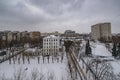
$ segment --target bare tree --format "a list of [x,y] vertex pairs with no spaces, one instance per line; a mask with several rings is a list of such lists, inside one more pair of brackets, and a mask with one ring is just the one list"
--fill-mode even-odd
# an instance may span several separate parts
[[3,73],[0,77],[0,80],[8,80],[6,79],[4,74]]
[[62,52],[61,57],[61,64],[63,61],[63,56],[64,52]]
[[25,62],[25,58],[23,54],[22,55],[23,65]]
[[38,80],[39,72],[37,69],[33,69],[31,73],[31,80]]
[[67,72],[66,79],[63,80],[72,80],[72,74],[71,65],[69,64],[67,64],[66,69]]
[[49,60],[50,56],[49,55],[47,56],[48,62],[49,64]]
[[15,57],[13,57],[13,62],[15,65]]
[[52,63],[54,63],[53,56],[52,54]]
[[87,68],[86,72],[88,72],[89,69],[91,71],[91,75],[92,73],[93,75],[94,80],[114,80],[112,79],[116,80],[116,78],[113,72],[112,67],[108,62],[105,62],[101,61],[103,62],[99,61],[92,61],[87,65],[86,70]]
[[30,64],[30,56],[28,54],[27,62],[28,60],[28,64]]
[[43,58],[43,64],[44,62],[44,55],[42,56]]
[[9,58],[9,64],[11,64],[11,58]]
[[56,80],[55,77],[54,73],[49,71],[47,74],[47,80]]
[[14,79],[12,80],[25,80],[26,76],[26,69],[23,69],[22,68],[18,69],[17,71],[15,71],[14,75]]
[[38,61],[38,65],[40,62],[40,57],[37,57]]
[[20,64],[20,57],[18,57],[18,64]]
[[46,77],[41,70],[40,72],[39,70],[35,68],[35,69],[32,70],[30,79],[28,80],[46,80]]
[[43,73],[41,71],[39,74],[39,80],[45,80],[45,77]]
[[56,59],[57,57],[57,64],[59,61],[59,56],[57,54]]

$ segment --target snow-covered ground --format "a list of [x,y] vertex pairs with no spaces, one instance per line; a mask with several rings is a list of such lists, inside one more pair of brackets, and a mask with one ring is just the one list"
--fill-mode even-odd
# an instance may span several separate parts
[[[79,54],[78,58],[82,57],[81,58],[81,61],[79,58],[79,62],[81,69],[82,67],[85,74],[87,70],[87,67],[82,60],[83,59],[88,66],[92,66],[91,68],[92,68],[94,72],[97,67],[97,65],[99,65],[99,69],[105,68],[103,67],[106,66],[106,69],[108,72],[109,73],[109,72],[113,74],[110,75],[113,77],[110,77],[114,79],[116,78],[120,78],[117,76],[120,75],[120,60],[115,59],[112,55],[112,54],[108,49],[104,43],[96,42],[90,42],[90,44],[92,51],[92,56],[83,56],[85,55],[81,56],[83,54],[85,54],[85,49],[86,43],[83,41],[81,45],[82,46],[80,51]],[[87,76],[89,80],[94,80],[92,78],[91,76],[91,79],[90,78],[88,73],[87,72]],[[99,73],[95,72],[96,75]],[[107,75],[105,76],[109,75],[110,74],[105,74]],[[92,64],[93,66],[94,64],[94,68],[93,68]],[[116,79],[117,80],[120,80],[120,79]],[[98,60],[98,64],[97,62]],[[100,60],[100,64],[99,62]],[[108,70],[107,69],[108,67]],[[105,69],[104,70],[105,72]],[[114,77],[113,76],[114,74]]]
[[[111,64],[112,67],[115,74],[119,74],[120,73],[120,60],[116,60],[116,59],[114,59],[114,57],[112,56],[112,53],[109,52],[108,49],[105,47],[105,44],[97,42],[97,43],[93,43],[93,42],[91,43],[92,53],[94,56],[103,56],[104,58],[103,59],[110,60],[109,63]],[[111,61],[112,60],[112,61]]]
[[107,49],[105,46],[105,44],[101,43],[97,43],[93,45],[92,43],[93,48],[92,46],[91,49],[92,47],[92,54],[98,56],[104,56],[111,57],[112,55]]
[[13,64],[9,64],[9,61],[4,62],[0,64],[0,76],[4,75],[3,74],[8,78],[13,78],[14,75],[16,71],[18,71],[20,69],[24,70],[29,76],[31,72],[36,69],[37,70],[40,72],[42,72],[42,75],[43,73],[46,78],[48,74],[48,73],[52,73],[54,75],[55,79],[56,80],[62,80],[62,78],[68,78],[66,77],[67,71],[66,72],[67,65],[67,61],[65,57],[62,63],[59,61],[60,62],[54,61],[54,63],[52,63],[51,58],[49,63],[48,64],[47,59],[47,57],[45,63],[42,62],[42,59],[41,59],[39,64],[38,65],[37,58],[33,59],[30,59],[30,64],[27,63],[27,61],[24,65],[22,62],[19,64],[16,62],[15,64],[11,63]]
[[120,60],[114,60],[116,61],[112,61],[110,62],[113,68],[115,74],[118,74],[116,75],[120,74]]

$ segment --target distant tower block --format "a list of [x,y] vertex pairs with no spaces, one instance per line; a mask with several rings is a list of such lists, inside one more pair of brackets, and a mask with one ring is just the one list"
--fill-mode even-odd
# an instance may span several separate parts
[[104,39],[106,41],[110,41],[111,39],[111,23],[99,23],[97,24],[96,24],[92,26],[91,27],[91,32],[93,41],[94,40],[99,40]]

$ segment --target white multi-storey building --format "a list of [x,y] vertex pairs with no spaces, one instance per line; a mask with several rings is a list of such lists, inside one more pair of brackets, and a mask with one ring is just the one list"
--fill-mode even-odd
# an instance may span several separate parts
[[43,55],[56,55],[58,53],[60,45],[60,38],[53,35],[49,35],[51,36],[45,37],[43,39]]

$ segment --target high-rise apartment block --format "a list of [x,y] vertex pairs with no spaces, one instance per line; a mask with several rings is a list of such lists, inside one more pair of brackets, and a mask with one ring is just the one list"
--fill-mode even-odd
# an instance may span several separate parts
[[99,40],[104,39],[106,41],[110,41],[111,39],[111,23],[98,23],[100,24],[96,24],[92,26],[91,27],[91,35],[93,40]]

